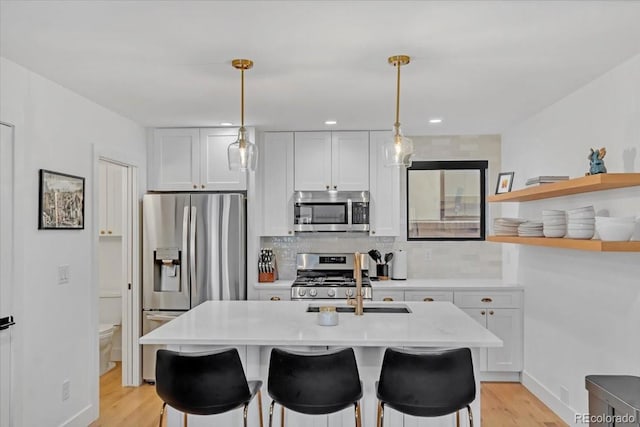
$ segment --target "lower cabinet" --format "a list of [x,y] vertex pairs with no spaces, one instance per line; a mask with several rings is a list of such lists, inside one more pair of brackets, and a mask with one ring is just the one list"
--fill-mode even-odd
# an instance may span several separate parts
[[504,343],[503,347],[486,349],[481,350],[480,365],[480,371],[495,373],[516,373],[522,371],[523,365],[523,335],[522,292],[474,292],[455,292],[454,303],[466,313],[501,339]]
[[263,301],[287,301],[291,299],[291,289],[278,290],[263,290],[259,291],[259,299]]

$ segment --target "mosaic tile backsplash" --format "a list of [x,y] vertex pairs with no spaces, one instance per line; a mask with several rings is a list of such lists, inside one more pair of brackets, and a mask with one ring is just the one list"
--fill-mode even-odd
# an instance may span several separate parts
[[[483,241],[406,241],[406,175],[402,173],[401,184],[401,235],[397,237],[371,237],[367,234],[349,233],[311,233],[301,234],[291,237],[261,237],[261,247],[273,248],[276,255],[280,279],[295,279],[295,259],[297,253],[310,252],[367,252],[371,249],[377,249],[384,254],[399,249],[407,251],[408,278],[443,279],[449,278],[456,279],[470,278],[487,279],[500,279],[502,275],[502,245]],[[501,145],[499,135],[489,135],[473,136],[412,136],[416,153],[414,160],[489,160],[488,183],[488,193],[492,194],[500,167]],[[488,206],[487,212],[488,218],[499,215],[500,211],[499,206]]]

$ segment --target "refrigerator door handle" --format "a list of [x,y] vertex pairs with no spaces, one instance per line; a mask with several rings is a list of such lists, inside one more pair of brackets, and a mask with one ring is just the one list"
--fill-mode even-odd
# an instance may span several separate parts
[[183,214],[182,247],[181,271],[181,275],[182,287],[183,291],[187,296],[187,300],[190,300],[190,295],[189,276],[186,272],[189,256],[188,242],[189,224],[189,207],[187,204],[184,208]]
[[229,278],[229,228],[231,201],[231,197],[224,196],[226,200],[223,204],[222,215],[222,225],[221,232],[222,230],[221,238],[222,242],[221,249],[222,247],[221,255],[222,261],[221,265],[222,269],[222,284],[221,282],[222,291],[221,300],[231,300],[231,286]]
[[[190,264],[190,274],[189,274],[192,285],[193,284],[197,283],[196,276],[196,231],[197,211],[196,206],[191,206],[191,215],[190,238],[190,252],[189,256]],[[190,299],[191,308],[194,304],[195,292],[191,292]]]

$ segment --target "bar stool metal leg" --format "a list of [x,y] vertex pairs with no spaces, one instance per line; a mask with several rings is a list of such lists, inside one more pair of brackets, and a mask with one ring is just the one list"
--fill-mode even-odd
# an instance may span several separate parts
[[272,427],[273,417],[273,411],[275,403],[275,402],[273,399],[272,401],[269,408],[269,427]]
[[456,427],[460,427],[460,412],[458,411],[456,411]]
[[165,413],[167,403],[165,402],[163,402],[163,403],[160,414],[159,427],[162,427],[163,418]]
[[384,407],[382,402],[380,401],[378,401],[377,420],[377,427],[383,427],[384,417]]
[[186,413],[184,413],[183,420],[183,427],[188,427],[188,414]]
[[283,406],[281,406],[281,427],[285,427],[285,407]]
[[474,426],[473,419],[473,414],[471,409],[469,405],[467,405],[468,414],[469,418],[470,427],[472,427]]
[[362,427],[361,412],[361,408],[359,400],[355,405],[356,427]]
[[257,395],[258,402],[259,418],[259,423],[260,427],[263,427],[263,414],[262,399],[261,390],[258,390]]

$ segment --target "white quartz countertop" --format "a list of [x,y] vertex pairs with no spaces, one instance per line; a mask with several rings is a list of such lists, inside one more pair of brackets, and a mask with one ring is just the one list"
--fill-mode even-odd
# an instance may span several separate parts
[[[409,279],[405,280],[397,280],[371,281],[374,290],[377,289],[417,290],[422,289],[454,290],[477,290],[481,289],[488,290],[524,290],[519,284],[506,282],[498,279]],[[266,290],[289,289],[293,283],[293,279],[288,280],[284,279],[269,283],[256,283],[253,287],[257,290]]]
[[335,326],[318,326],[316,313],[306,313],[307,306],[319,304],[299,301],[208,301],[202,304],[140,338],[140,344],[193,345],[325,346],[377,347],[390,346],[441,347],[502,347],[502,341],[450,302],[416,303],[364,303],[371,306],[390,305],[407,305],[413,313],[394,314],[367,313],[362,316],[356,316],[352,313],[339,313],[339,324]]

